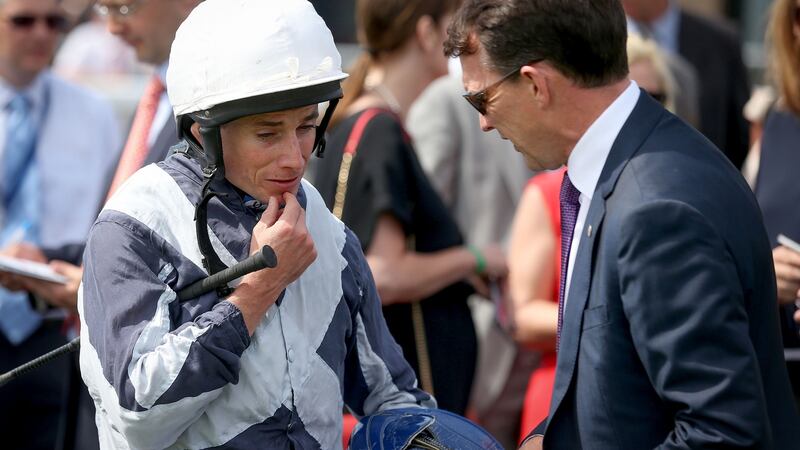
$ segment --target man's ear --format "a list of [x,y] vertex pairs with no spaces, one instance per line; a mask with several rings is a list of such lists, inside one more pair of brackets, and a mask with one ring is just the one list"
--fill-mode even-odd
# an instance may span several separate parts
[[190,131],[196,142],[202,145],[203,141],[201,135],[199,131],[200,125],[196,122],[191,125],[190,130]]
[[544,67],[534,64],[522,66],[521,71],[520,81],[527,84],[530,93],[535,103],[542,107],[550,104],[551,100],[551,95],[548,72]]

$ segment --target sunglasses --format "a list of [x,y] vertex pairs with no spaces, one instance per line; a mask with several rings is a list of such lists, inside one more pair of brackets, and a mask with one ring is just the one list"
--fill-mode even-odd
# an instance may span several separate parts
[[[487,112],[488,101],[494,91],[504,82],[514,76],[519,74],[522,66],[520,66],[502,76],[498,81],[477,92],[468,92],[463,94],[463,98],[481,114],[485,116]],[[532,64],[544,60],[542,59],[535,59],[524,65]]]
[[68,27],[68,21],[64,16],[57,14],[48,14],[43,16],[39,16],[26,14],[21,14],[19,15],[11,16],[7,18],[8,22],[14,27],[21,30],[29,30],[33,28],[37,22],[41,20],[49,30],[61,32],[65,31]]

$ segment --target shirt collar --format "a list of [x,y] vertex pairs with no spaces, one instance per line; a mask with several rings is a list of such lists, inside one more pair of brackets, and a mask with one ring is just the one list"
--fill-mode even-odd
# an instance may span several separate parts
[[22,93],[26,95],[31,102],[34,110],[41,108],[44,102],[48,72],[43,70],[28,86],[20,90],[17,89],[8,83],[4,79],[0,78],[0,107],[4,108],[17,94]]
[[161,81],[162,85],[166,87],[166,78],[168,67],[168,62],[166,62],[157,67],[155,74],[159,79]]
[[169,63],[164,62],[166,63],[162,64],[156,68],[156,72],[155,74],[164,86],[168,85],[167,84],[167,68],[169,68]]
[[632,80],[628,87],[606,109],[590,126],[580,139],[570,154],[567,165],[570,180],[586,199],[591,199],[609,153],[621,129],[630,115],[639,99],[640,91],[636,83]]

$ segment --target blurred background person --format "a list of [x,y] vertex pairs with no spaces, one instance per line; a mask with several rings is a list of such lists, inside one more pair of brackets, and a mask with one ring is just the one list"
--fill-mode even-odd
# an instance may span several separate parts
[[629,61],[633,60],[630,56],[631,51],[635,53],[637,63],[642,62],[632,69],[639,70],[644,70],[646,74],[652,73],[655,68],[651,61],[655,59],[660,73],[659,77],[670,80],[672,97],[669,110],[691,125],[696,128],[700,127],[699,81],[695,68],[686,60],[682,56],[668,52],[661,48],[654,39],[642,37],[635,28],[629,27],[629,36],[628,43]]
[[[54,249],[83,242],[96,215],[97,205],[105,196],[104,175],[112,169],[117,159],[120,142],[118,128],[110,105],[93,94],[53,75],[48,69],[58,42],[68,24],[58,0],[1,0],[0,5],[0,158],[2,201],[0,205],[0,247],[7,256],[30,257],[19,243],[24,241],[34,246]],[[59,440],[59,422],[65,420],[66,387],[69,370],[69,359],[60,359],[44,370],[36,371],[0,389],[0,432],[4,437],[3,446],[7,448],[52,449]],[[4,372],[67,342],[62,332],[65,314],[61,307],[71,310],[73,306],[44,296],[31,303],[26,281],[2,273],[0,281],[7,289],[0,290],[0,372]],[[43,262],[44,254],[32,255]],[[60,258],[55,250],[50,256]],[[51,302],[50,307],[40,300]]]
[[[800,0],[776,0],[772,8],[767,34],[769,49],[770,75],[777,85],[778,100],[767,115],[762,131],[758,169],[755,181],[755,193],[761,207],[766,228],[774,248],[773,253],[779,300],[782,305],[781,314],[784,345],[790,348],[800,347],[797,300],[800,295],[800,253],[778,244],[777,235],[783,234],[796,241],[800,241],[800,186],[797,182],[796,172],[800,166]],[[796,399],[800,399],[800,361],[787,362]]]
[[132,75],[143,76],[147,67],[139,63],[134,50],[121,39],[108,31],[104,18],[99,15],[90,3],[81,18],[81,22],[68,33],[56,54],[53,64],[53,71],[63,77],[78,83],[84,83],[88,84]]
[[447,60],[441,51],[449,19],[457,4],[458,0],[358,0],[356,4],[356,19],[360,44],[367,50],[350,71],[350,77],[344,84],[344,98],[337,109],[324,158],[318,161],[315,183],[327,204],[357,235],[366,254],[384,305],[383,311],[390,330],[421,381],[422,388],[434,394],[441,408],[464,414],[474,374],[477,347],[475,332],[467,301],[474,288],[464,280],[471,277],[478,283],[476,275],[499,277],[506,275],[505,259],[498,247],[471,248],[465,247],[459,229],[422,170],[403,126],[403,121],[412,103],[430,82],[447,73]]
[[725,153],[736,167],[741,167],[749,147],[749,127],[742,114],[743,107],[749,97],[750,90],[742,56],[741,46],[738,36],[733,29],[717,21],[695,15],[681,9],[676,0],[621,0],[630,23],[628,28],[647,38],[655,40],[665,51],[682,56],[695,68],[699,81],[700,131]]
[[744,108],[743,113],[750,125],[750,149],[743,165],[742,169],[742,173],[750,186],[754,188],[759,164],[761,139],[763,132],[764,123],[777,98],[776,90],[770,84],[762,84],[754,88],[750,98]]
[[[458,60],[450,59],[450,74],[431,83],[414,103],[408,115],[407,126],[413,141],[416,154],[427,177],[463,233],[466,243],[479,248],[493,244],[506,245],[513,215],[525,185],[532,174],[511,143],[496,133],[483,133],[478,126],[479,115],[462,97],[464,92]],[[469,300],[478,338],[478,362],[469,404],[469,414],[489,431],[507,448],[515,447],[524,390],[531,370],[538,356],[525,351],[518,355],[517,347],[497,320],[497,306],[490,300],[475,293]],[[495,301],[505,301],[502,296],[496,295]]]
[[[100,16],[105,17],[109,31],[123,39],[135,51],[139,61],[153,66],[154,72],[150,78],[140,101],[125,144],[116,166],[103,173],[105,185],[104,195],[91,206],[95,214],[99,211],[108,196],[133,173],[143,166],[163,160],[172,146],[178,143],[177,132],[165,86],[165,79],[170,48],[178,27],[201,0],[176,0],[165,2],[156,2],[133,0],[123,4],[101,0],[95,4],[95,9]],[[70,264],[59,263],[56,269],[71,280],[62,286],[33,279],[24,279],[26,288],[45,298],[56,299],[60,302],[74,306],[77,300],[77,289],[82,273],[79,266],[83,250],[83,242],[78,245],[67,246],[57,250]],[[30,258],[45,259],[50,249],[29,248],[24,251]]]
[[171,45],[178,27],[201,0],[181,0],[159,1],[129,0],[122,2],[117,1],[100,0],[95,5],[95,13],[105,18],[107,27],[110,32],[121,39],[133,49],[139,62],[150,65],[154,68],[154,73],[150,78],[140,101],[117,169],[109,181],[111,193],[134,172],[141,167],[164,159],[170,147],[178,142],[176,128],[172,114],[172,109],[165,87],[165,80]]
[[152,68],[138,61],[134,49],[117,36],[111,34],[107,28],[105,18],[99,15],[94,6],[95,2],[86,0],[63,0],[61,6],[72,8],[72,16],[78,18],[75,26],[67,35],[56,53],[53,63],[53,72],[67,79],[98,93],[110,101],[115,111],[121,129],[127,133],[139,100],[152,72]]
[[645,91],[671,112],[675,112],[676,106],[676,93],[679,88],[676,84],[675,79],[667,64],[666,60],[655,41],[642,39],[639,35],[629,34],[627,42],[627,49],[629,68],[629,76]]

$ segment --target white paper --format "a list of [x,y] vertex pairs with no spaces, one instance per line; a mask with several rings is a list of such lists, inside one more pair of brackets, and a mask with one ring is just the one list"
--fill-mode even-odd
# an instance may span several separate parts
[[796,252],[800,253],[800,244],[793,240],[782,234],[777,235],[777,242],[781,245],[790,249]]
[[55,283],[65,284],[68,280],[66,277],[54,271],[49,265],[27,260],[9,257],[0,255],[0,271],[8,272]]

